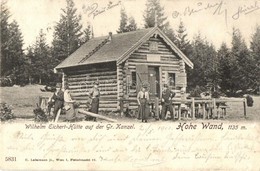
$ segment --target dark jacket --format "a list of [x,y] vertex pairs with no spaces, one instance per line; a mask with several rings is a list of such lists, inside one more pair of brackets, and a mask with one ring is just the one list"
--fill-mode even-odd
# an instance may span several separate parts
[[171,98],[169,99],[173,98],[175,95],[176,94],[169,89],[167,89],[163,91],[162,94],[162,99],[164,99],[164,102],[161,103],[166,104],[170,104],[171,102],[172,101],[168,99]]

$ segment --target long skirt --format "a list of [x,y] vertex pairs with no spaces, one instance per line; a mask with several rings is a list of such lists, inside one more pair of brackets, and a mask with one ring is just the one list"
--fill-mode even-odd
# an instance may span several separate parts
[[[98,114],[99,106],[99,98],[93,98],[91,104],[90,110],[89,111],[93,113]],[[88,120],[92,120],[92,118],[95,122],[96,118],[95,117],[87,116],[86,119]]]
[[140,99],[139,114],[139,119],[141,117],[142,120],[147,120],[149,115],[150,110],[146,99],[145,98],[141,98],[143,99]]
[[91,104],[90,112],[97,114],[98,114],[99,104],[99,98],[93,98]]
[[65,103],[67,102],[64,103],[65,109],[68,108],[66,111],[66,120],[70,121],[76,118],[76,114],[73,103]]

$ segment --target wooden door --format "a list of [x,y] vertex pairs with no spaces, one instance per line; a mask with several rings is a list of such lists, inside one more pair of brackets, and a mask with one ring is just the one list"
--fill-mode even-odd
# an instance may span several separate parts
[[149,65],[148,70],[148,80],[150,87],[150,91],[151,97],[159,97],[160,93],[160,86],[159,82],[160,84],[159,77],[159,68],[157,67],[150,67]]

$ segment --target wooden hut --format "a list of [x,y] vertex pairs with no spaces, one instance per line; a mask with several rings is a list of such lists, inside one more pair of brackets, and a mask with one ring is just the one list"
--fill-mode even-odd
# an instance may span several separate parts
[[[68,83],[72,97],[77,101],[81,102],[83,107],[86,102],[87,98],[86,94],[92,87],[93,82],[98,80],[99,82],[101,92],[100,103],[100,110],[113,111],[119,109],[119,99],[123,98],[128,99],[136,99],[137,93],[139,91],[141,84],[148,83],[151,97],[160,97],[163,84],[168,84],[177,88],[186,87],[187,83],[185,68],[185,66],[193,68],[193,64],[173,43],[158,27],[157,27],[113,35],[110,32],[108,36],[93,38],[84,44],[69,56],[56,67],[55,70],[63,73],[63,83]],[[137,104],[137,101],[133,101],[129,104],[129,108],[136,108]]]

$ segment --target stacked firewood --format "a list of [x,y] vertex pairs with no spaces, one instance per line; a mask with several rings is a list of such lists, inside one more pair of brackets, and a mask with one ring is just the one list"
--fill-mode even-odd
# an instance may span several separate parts
[[4,103],[0,103],[0,113],[1,121],[4,121],[9,120],[14,118],[14,115],[12,111],[12,107],[9,105],[3,102]]

